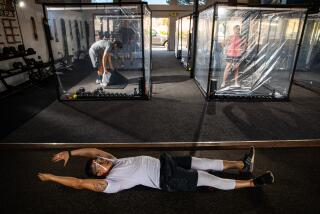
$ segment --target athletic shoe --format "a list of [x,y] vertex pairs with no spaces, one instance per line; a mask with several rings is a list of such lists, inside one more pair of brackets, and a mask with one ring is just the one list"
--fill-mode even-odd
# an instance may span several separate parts
[[110,81],[111,73],[109,72],[107,73],[103,73],[102,80],[102,84],[100,85],[104,86],[108,85],[108,84]]
[[100,79],[96,79],[96,84],[101,84],[102,82],[102,80]]
[[103,74],[102,83],[100,85],[105,88],[109,83],[110,82],[111,74],[109,71],[106,75],[106,73]]
[[240,171],[246,173],[250,173],[252,174],[254,168],[255,152],[255,148],[252,146],[251,145],[249,152],[250,153],[245,154],[245,155],[242,161],[243,161],[244,165],[243,169]]
[[106,74],[107,78],[107,82],[110,82],[111,74],[112,76],[111,72],[109,72]]
[[257,187],[273,184],[274,182],[274,176],[272,172],[271,171],[267,171],[266,173],[254,179],[253,180],[254,186]]

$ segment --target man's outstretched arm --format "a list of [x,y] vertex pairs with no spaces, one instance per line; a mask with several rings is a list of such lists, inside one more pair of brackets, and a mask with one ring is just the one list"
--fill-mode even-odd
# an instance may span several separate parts
[[[70,151],[71,156],[87,157],[90,158],[103,157],[111,159],[116,159],[116,157],[109,153],[95,148],[82,148],[84,149],[79,149]],[[66,165],[70,157],[68,151],[62,151],[62,152],[55,154],[52,159],[53,162],[57,162],[63,160],[64,160],[64,165]]]
[[117,158],[116,157],[109,153],[105,151],[94,148],[85,148],[81,149],[73,150],[69,153],[71,153],[71,156],[77,156],[84,157],[95,158],[99,156],[102,157],[113,159]]
[[54,182],[76,189],[85,189],[97,192],[102,192],[106,189],[107,185],[107,181],[106,181],[102,179],[80,179],[72,177],[58,176],[52,174],[42,173],[38,173],[38,176],[41,181],[50,181]]

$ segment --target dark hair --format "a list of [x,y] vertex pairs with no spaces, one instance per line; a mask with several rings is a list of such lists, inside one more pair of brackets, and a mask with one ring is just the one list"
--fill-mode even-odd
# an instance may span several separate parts
[[103,36],[105,38],[109,38],[110,36],[109,32],[108,31],[104,31]]
[[96,173],[95,175],[93,171],[92,164],[94,159],[89,159],[86,164],[85,167],[85,172],[88,177],[95,177],[96,175]]
[[117,40],[118,41],[114,41],[113,44],[117,46],[119,49],[123,49],[121,48],[123,47],[121,42]]
[[92,165],[93,161],[97,159],[93,158],[91,159],[89,159],[86,164],[85,167],[85,172],[88,177],[92,178],[101,179],[106,177],[106,175],[99,176],[94,173]]

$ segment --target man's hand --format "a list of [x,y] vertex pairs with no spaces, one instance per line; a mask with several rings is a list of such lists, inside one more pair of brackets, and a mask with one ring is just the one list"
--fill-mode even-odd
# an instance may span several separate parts
[[38,176],[41,181],[49,181],[52,176],[52,174],[44,173],[38,173]]
[[57,162],[63,160],[64,160],[64,165],[65,167],[70,157],[69,158],[69,154],[68,151],[62,151],[62,152],[55,154],[52,159],[53,162]]

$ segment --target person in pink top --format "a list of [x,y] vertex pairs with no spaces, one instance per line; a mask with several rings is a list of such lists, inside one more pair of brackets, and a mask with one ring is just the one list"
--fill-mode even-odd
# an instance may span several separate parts
[[240,60],[243,52],[243,49],[241,44],[242,42],[240,34],[240,26],[236,24],[233,28],[234,34],[229,37],[225,45],[226,51],[225,50],[226,55],[226,59],[225,59],[227,63],[224,72],[223,81],[221,85],[221,88],[225,87],[226,81],[233,66],[234,71],[234,74],[235,86],[240,86],[240,85],[238,81],[239,63]]

